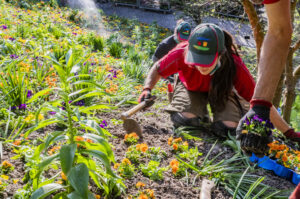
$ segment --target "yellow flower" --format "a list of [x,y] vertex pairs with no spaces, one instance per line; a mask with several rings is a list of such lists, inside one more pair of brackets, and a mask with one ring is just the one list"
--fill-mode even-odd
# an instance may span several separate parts
[[136,183],[136,187],[139,188],[146,186],[145,185],[145,184],[139,181],[139,182]]
[[0,179],[0,185],[2,185],[2,181]]
[[173,137],[169,137],[168,140],[168,145],[172,146],[171,145],[173,140]]
[[25,119],[25,122],[29,123],[30,122],[34,119],[34,115],[33,114],[29,114]]
[[20,179],[14,179],[13,182],[13,184],[17,184],[19,180]]
[[114,169],[117,169],[120,165],[120,163],[116,163],[115,165],[114,163]]
[[131,165],[131,163],[129,159],[125,158],[122,160],[122,164],[126,164]]
[[9,178],[9,176],[5,175],[1,175],[1,178],[5,180],[8,180]]
[[247,134],[249,132],[246,130],[242,130],[242,134]]
[[67,176],[63,173],[65,172],[61,172],[61,176],[64,181],[67,181]]
[[39,114],[38,116],[38,120],[43,120],[44,118],[43,114]]

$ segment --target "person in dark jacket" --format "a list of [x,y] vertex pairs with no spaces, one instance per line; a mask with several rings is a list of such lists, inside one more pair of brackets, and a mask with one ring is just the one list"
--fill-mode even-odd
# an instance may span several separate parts
[[187,41],[189,37],[191,31],[191,27],[189,23],[182,20],[178,20],[174,32],[174,34],[168,37],[161,42],[156,49],[152,59],[154,63],[163,57],[167,54],[174,48],[176,47],[176,45],[183,41]]

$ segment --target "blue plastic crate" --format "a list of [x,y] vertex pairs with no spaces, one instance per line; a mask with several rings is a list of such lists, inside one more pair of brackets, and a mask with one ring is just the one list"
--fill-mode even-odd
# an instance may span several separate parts
[[292,184],[293,183],[297,185],[300,183],[300,174],[299,174],[295,172],[293,172],[292,180]]
[[300,174],[298,174],[294,171],[283,166],[279,164],[274,160],[270,159],[269,157],[265,156],[261,158],[256,157],[253,153],[251,158],[250,156],[250,161],[255,162],[257,162],[257,165],[262,168],[273,171],[276,175],[289,180],[293,182],[294,184],[298,184],[300,181]]

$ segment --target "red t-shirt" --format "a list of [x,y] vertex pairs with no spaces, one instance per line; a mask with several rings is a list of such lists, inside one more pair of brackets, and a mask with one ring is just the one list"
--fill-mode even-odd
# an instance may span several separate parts
[[264,4],[271,4],[279,1],[281,0],[264,0],[263,3]]
[[[165,56],[161,59],[158,68],[158,72],[161,76],[165,78],[173,74],[177,73],[179,74],[179,78],[184,85],[189,91],[208,92],[210,87],[210,83],[213,76],[207,75],[203,75],[194,67],[188,65],[184,63],[184,53],[185,49],[189,42],[182,42]],[[245,65],[241,59],[241,58],[236,55],[232,55],[234,59],[236,66],[236,77],[234,81],[234,87],[237,91],[239,95],[245,99],[245,100],[250,101],[252,97],[254,90],[255,86],[255,82],[253,78]]]

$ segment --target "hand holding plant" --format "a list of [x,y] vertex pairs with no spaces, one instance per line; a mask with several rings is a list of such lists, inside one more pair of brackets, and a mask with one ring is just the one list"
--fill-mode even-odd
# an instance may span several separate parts
[[270,121],[269,117],[270,113],[270,108],[266,106],[260,105],[254,105],[246,114],[241,120],[237,128],[237,140],[241,140],[241,148],[246,154],[250,156],[253,152],[258,156],[262,156],[268,152],[268,148],[267,144],[272,142],[272,135],[273,125]]

